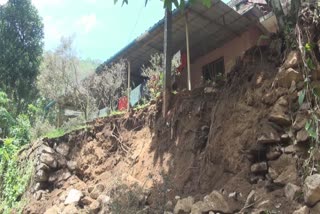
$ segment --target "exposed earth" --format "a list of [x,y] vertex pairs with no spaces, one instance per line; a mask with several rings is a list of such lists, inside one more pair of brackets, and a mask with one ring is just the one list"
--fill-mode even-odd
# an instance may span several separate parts
[[304,128],[308,115],[306,104],[299,106],[298,101],[298,93],[303,88],[302,75],[298,70],[301,60],[297,52],[288,53],[284,62],[277,62],[279,58],[272,49],[264,50],[261,57],[255,49],[247,52],[240,62],[222,83],[212,83],[202,88],[197,88],[191,92],[182,91],[172,96],[170,110],[165,119],[161,115],[161,99],[143,109],[132,111],[124,115],[98,119],[88,124],[88,128],[76,131],[55,139],[43,139],[35,142],[21,154],[21,160],[31,158],[35,160],[35,175],[25,196],[31,200],[24,209],[24,213],[68,214],[77,213],[180,213],[205,214],[220,213],[320,213],[320,190],[312,187],[314,183],[320,182],[320,175],[315,174],[304,180],[307,175],[304,171],[303,164],[308,157],[309,137]]

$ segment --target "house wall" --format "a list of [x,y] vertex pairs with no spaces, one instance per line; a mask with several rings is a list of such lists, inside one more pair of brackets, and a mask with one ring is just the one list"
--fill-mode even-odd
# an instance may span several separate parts
[[[246,51],[257,44],[259,38],[262,34],[261,30],[257,27],[253,26],[239,36],[226,43],[222,46],[214,50],[207,54],[192,61],[191,66],[191,72],[192,88],[195,88],[201,86],[203,82],[202,79],[202,67],[207,64],[222,57],[224,57],[225,74],[231,71],[232,67],[234,66],[236,61],[238,57],[243,55]],[[180,77],[177,81],[179,89],[187,88],[187,73],[186,68],[182,73]]]

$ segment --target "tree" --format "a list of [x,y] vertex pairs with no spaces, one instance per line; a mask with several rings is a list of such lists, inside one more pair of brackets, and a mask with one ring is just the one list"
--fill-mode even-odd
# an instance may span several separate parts
[[[164,8],[172,10],[172,5],[175,5],[177,9],[178,8],[184,8],[187,3],[187,2],[192,3],[196,2],[198,0],[188,0],[190,1],[184,0],[161,0],[164,4]],[[208,7],[210,7],[212,3],[212,1],[210,0],[201,0],[204,5]],[[127,4],[129,0],[122,0],[122,5]],[[149,0],[145,0],[145,4],[146,6]],[[114,0],[114,3],[116,3],[120,0]]]
[[17,103],[16,111],[18,113],[26,109],[28,102],[33,99],[36,92],[34,85],[39,69],[43,48],[43,39],[44,35],[43,30],[43,24],[35,7],[31,4],[31,0],[9,0],[5,5],[0,7],[0,71],[0,86],[8,95],[10,99]]

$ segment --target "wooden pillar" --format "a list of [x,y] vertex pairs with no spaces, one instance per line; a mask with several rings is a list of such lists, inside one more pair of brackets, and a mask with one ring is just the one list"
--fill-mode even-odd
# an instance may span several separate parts
[[163,78],[164,76],[163,87],[163,117],[165,117],[168,111],[171,89],[171,71],[172,51],[171,47],[172,39],[172,12],[170,8],[166,8],[165,11],[164,35],[164,73]]
[[187,76],[188,86],[188,90],[191,91],[191,79],[190,62],[190,54],[189,41],[189,37],[188,20],[188,15],[189,14],[185,13],[185,25],[186,37],[186,41],[187,57]]
[[128,68],[127,67],[128,74],[128,78],[127,76],[128,81],[127,90],[127,102],[128,100],[127,111],[131,110],[130,109],[130,100],[131,84],[130,85],[131,77],[131,67],[130,62],[131,61],[127,60],[127,64]]

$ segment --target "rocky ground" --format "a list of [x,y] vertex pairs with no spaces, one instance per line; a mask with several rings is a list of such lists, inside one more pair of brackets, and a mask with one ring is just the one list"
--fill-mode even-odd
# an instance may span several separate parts
[[212,214],[217,213],[292,213],[297,214],[320,213],[320,176],[317,172],[319,156],[313,164],[314,168],[312,173],[308,175],[303,166],[309,158],[309,136],[304,127],[309,117],[308,104],[298,105],[298,95],[303,86],[303,78],[298,68],[301,61],[297,52],[291,52],[279,68],[272,57],[272,50],[266,50],[263,57],[253,57],[254,52],[248,52],[242,61],[228,77],[224,84],[212,85],[189,92],[180,92],[172,99],[170,111],[164,120],[161,116],[161,101],[141,110],[131,112],[125,115],[99,119],[89,124],[89,128],[71,133],[56,139],[43,139],[36,142],[27,150],[21,154],[21,158],[31,158],[35,160],[35,174],[29,190],[24,196],[30,200],[23,213],[69,214],[76,213],[172,213]]

